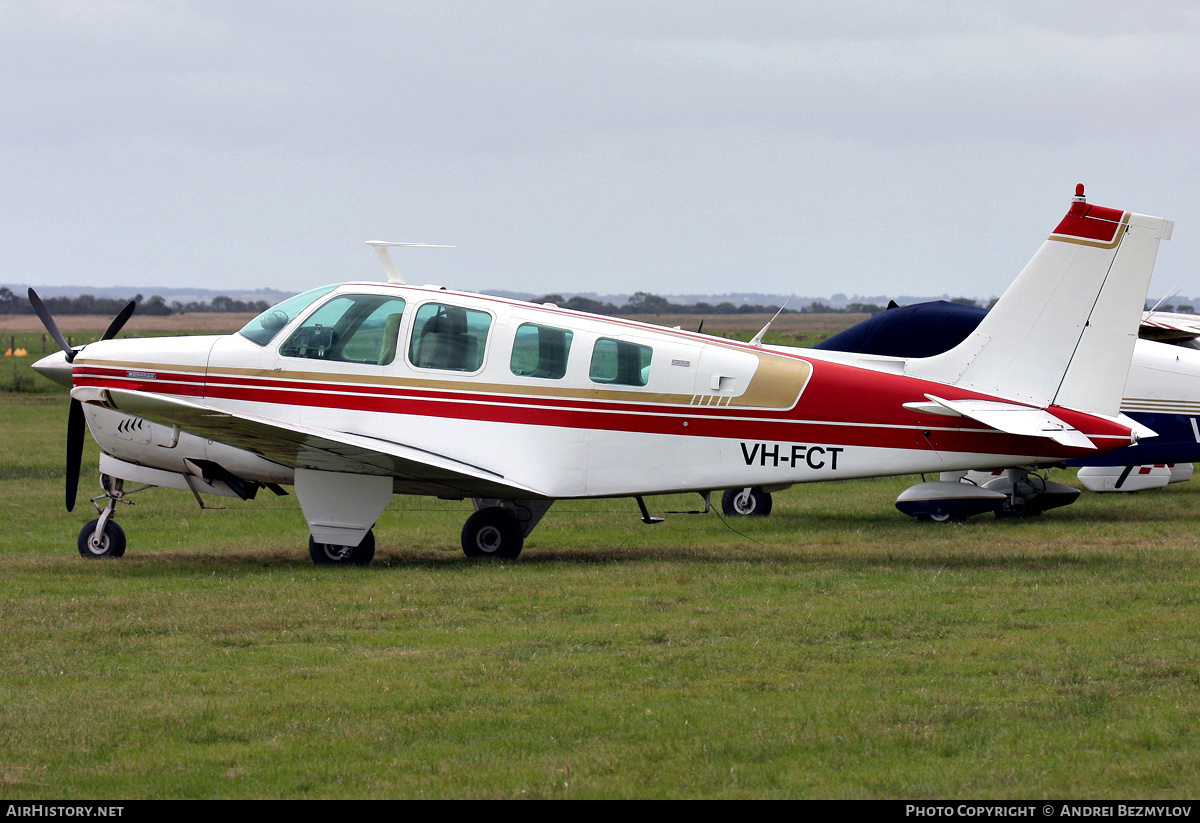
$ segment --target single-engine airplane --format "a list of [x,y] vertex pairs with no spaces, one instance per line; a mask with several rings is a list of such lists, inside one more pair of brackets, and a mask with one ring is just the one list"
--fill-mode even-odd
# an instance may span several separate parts
[[751,487],[777,488],[802,482],[1057,461],[1128,446],[1152,432],[1119,412],[1122,390],[1159,242],[1170,237],[1172,221],[1087,204],[1080,186],[1067,214],[986,318],[961,344],[938,356],[911,359],[762,347],[760,335],[748,343],[513,300],[403,283],[385,243],[372,241],[388,272],[388,283],[359,282],[318,288],[285,300],[228,336],[115,340],[130,308],[118,316],[100,341],[72,350],[32,289],[29,299],[63,350],[34,364],[38,372],[72,386],[67,445],[67,509],[74,507],[84,422],[101,448],[99,517],[82,527],[77,545],[84,558],[121,556],[126,538],[112,517],[128,482],[246,498],[265,487],[277,493],[292,484],[310,531],[309,551],[314,563],[366,565],[375,553],[373,526],[394,493],[472,499],[475,509],[462,530],[462,549],[470,557],[516,558],[530,532],[557,499],[633,497],[650,523],[643,495]]

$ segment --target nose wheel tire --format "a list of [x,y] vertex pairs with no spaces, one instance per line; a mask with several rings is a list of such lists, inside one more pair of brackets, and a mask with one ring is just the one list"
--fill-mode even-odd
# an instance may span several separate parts
[[772,507],[772,496],[758,487],[726,490],[722,496],[722,510],[726,516],[751,516],[764,517],[770,514]]
[[498,506],[491,506],[477,511],[467,520],[462,532],[462,547],[466,556],[472,558],[483,558],[487,557],[513,559],[519,556],[523,547],[523,530],[515,515],[506,509]]
[[78,539],[78,549],[81,556],[90,559],[97,559],[109,557],[116,558],[123,556],[126,546],[126,536],[120,526],[111,519],[107,521],[98,539],[96,535],[96,528],[99,518],[90,521],[81,529]]
[[373,530],[369,530],[358,545],[354,547],[316,542],[310,534],[309,545],[309,551],[312,561],[318,565],[344,565],[369,566],[375,554],[375,541]]

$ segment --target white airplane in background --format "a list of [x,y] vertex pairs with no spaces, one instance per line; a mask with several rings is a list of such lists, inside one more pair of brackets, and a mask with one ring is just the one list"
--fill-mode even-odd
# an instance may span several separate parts
[[375,553],[373,526],[394,493],[473,499],[476,510],[462,529],[462,545],[467,556],[517,557],[529,532],[557,499],[634,497],[650,523],[643,496],[742,487],[780,487],[801,482],[1039,463],[1125,447],[1152,432],[1119,413],[1121,394],[1159,242],[1170,237],[1172,221],[1087,204],[1080,186],[1068,213],[979,327],[962,344],[939,356],[913,359],[763,348],[759,337],[746,343],[507,299],[404,284],[383,243],[375,244],[388,269],[388,283],[357,282],[315,289],[285,301],[228,336],[115,340],[128,308],[97,343],[71,350],[33,290],[29,299],[63,350],[34,364],[38,372],[72,386],[68,438],[67,509],[74,504],[85,421],[101,449],[99,515],[79,533],[78,548],[84,557],[120,556],[126,539],[112,517],[127,482],[239,497],[292,484],[310,531],[309,550],[314,562],[368,564]]

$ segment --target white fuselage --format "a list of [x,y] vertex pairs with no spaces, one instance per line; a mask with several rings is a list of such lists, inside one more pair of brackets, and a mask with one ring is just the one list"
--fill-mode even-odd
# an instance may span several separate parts
[[[515,301],[425,288],[362,283],[342,285],[330,295],[404,301],[392,355],[364,350],[358,360],[328,358],[334,348],[299,347],[296,341],[319,308],[299,312],[264,345],[241,336],[103,341],[85,348],[74,362],[75,386],[154,393],[299,429],[323,431],[424,454],[502,480],[528,497],[565,498],[614,496],[750,486],[777,487],[799,482],[1034,463],[1079,453],[1046,440],[1004,434],[967,419],[906,410],[902,405],[948,386],[903,376],[903,361],[806,350],[767,349],[698,334]],[[129,464],[195,475],[194,460],[211,460],[238,477],[287,484],[296,465],[338,472],[337,462],[317,453],[288,460],[252,444],[181,431],[87,403],[88,424],[104,452]],[[469,361],[448,368],[424,361],[417,323],[444,306],[471,311],[472,322],[485,326]],[[517,362],[532,328],[569,335],[569,348],[552,376],[540,375]],[[396,475],[395,492],[488,496],[486,486]],[[1092,440],[1128,443],[1128,432],[1089,418]],[[606,359],[641,357],[624,371]]]

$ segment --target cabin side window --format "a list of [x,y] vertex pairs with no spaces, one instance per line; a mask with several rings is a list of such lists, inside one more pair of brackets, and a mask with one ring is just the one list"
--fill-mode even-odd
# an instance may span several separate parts
[[386,366],[394,360],[405,302],[402,298],[377,295],[342,295],[332,299],[314,311],[279,349],[282,356]]
[[409,360],[415,367],[466,372],[474,372],[481,368],[492,316],[486,312],[437,303],[427,303],[417,309],[409,350]]
[[560,379],[564,377],[573,334],[566,330],[526,323],[518,327],[515,335],[510,364],[510,369],[513,374],[518,376],[548,379]]
[[593,382],[600,383],[636,386],[646,386],[652,355],[652,348],[624,341],[605,338],[600,338],[594,346],[590,369],[590,377]]

